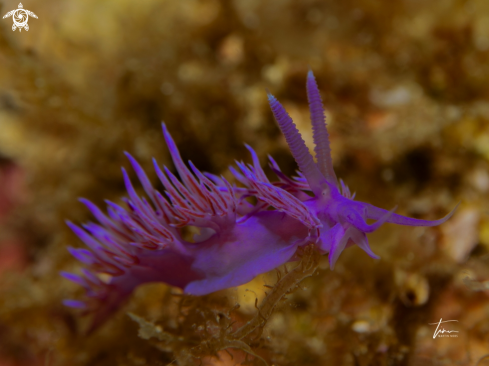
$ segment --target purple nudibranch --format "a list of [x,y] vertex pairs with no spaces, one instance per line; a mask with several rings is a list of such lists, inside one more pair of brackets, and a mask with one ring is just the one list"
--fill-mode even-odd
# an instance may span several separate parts
[[[297,177],[290,178],[283,174],[275,161],[270,156],[270,166],[279,181],[270,182],[265,174],[253,149],[248,146],[254,164],[236,163],[239,169],[229,168],[242,187],[230,184],[224,177],[201,172],[189,161],[189,168],[185,165],[171,136],[163,123],[163,134],[180,179],[153,160],[156,173],[165,189],[164,195],[154,189],[144,171],[133,157],[126,153],[148,198],[138,196],[126,171],[122,169],[128,196],[125,200],[127,209],[107,200],[107,214],[87,200],[81,198],[98,222],[79,226],[68,221],[69,227],[90,249],[69,248],[70,253],[87,267],[81,275],[62,272],[63,276],[86,288],[85,300],[65,300],[65,305],[83,309],[85,313],[93,314],[91,331],[101,325],[130,295],[139,284],[150,282],[161,282],[181,288],[186,294],[203,295],[247,283],[255,277],[294,259],[297,248],[312,243],[316,244],[321,253],[328,254],[331,270],[344,249],[356,244],[373,258],[379,258],[370,248],[366,234],[374,231],[384,223],[414,226],[436,226],[450,218],[455,210],[442,219],[430,221],[405,217],[360,201],[356,201],[342,181],[338,181],[333,168],[322,100],[313,73],[309,71],[306,85],[312,124],[316,158],[315,162],[291,118],[273,95],[268,95],[271,110],[283,133],[300,170]],[[185,240],[181,229],[187,226],[197,227],[201,230],[191,241]],[[97,274],[109,274],[110,280],[103,282]],[[247,197],[256,197],[256,204],[249,203]],[[367,219],[377,220],[372,224],[367,224]]]

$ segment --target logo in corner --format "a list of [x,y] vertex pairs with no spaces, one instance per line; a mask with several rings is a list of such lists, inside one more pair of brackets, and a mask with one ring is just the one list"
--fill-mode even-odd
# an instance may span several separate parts
[[14,31],[18,28],[20,32],[23,27],[27,32],[29,30],[28,21],[29,15],[37,19],[38,17],[33,12],[23,9],[23,7],[22,3],[19,3],[18,8],[9,12],[3,16],[3,19],[12,16],[13,22],[12,30]]
[[445,323],[454,322],[458,322],[458,320],[447,320],[443,321],[441,317],[440,322],[434,323],[427,323],[430,325],[436,325],[436,327],[435,331],[433,335],[433,339],[437,338],[438,337],[458,337],[458,334],[452,334],[454,333],[458,333],[458,331],[454,330],[447,330],[440,324]]

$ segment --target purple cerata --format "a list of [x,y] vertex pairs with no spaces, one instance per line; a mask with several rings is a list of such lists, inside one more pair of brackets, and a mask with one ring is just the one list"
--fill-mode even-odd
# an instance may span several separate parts
[[[436,226],[446,221],[454,212],[441,219],[432,221],[409,218],[364,202],[356,201],[342,181],[338,182],[333,168],[323,106],[313,73],[309,71],[306,85],[312,124],[316,158],[315,162],[291,118],[273,95],[268,95],[271,110],[283,133],[300,170],[297,177],[290,178],[283,174],[275,161],[270,157],[270,167],[279,179],[271,182],[265,174],[253,149],[248,146],[254,164],[236,163],[239,169],[229,168],[242,187],[231,184],[225,178],[201,172],[189,161],[186,167],[171,136],[163,123],[163,134],[180,179],[153,160],[156,173],[165,189],[163,194],[155,190],[143,170],[132,156],[127,155],[146,193],[147,198],[141,197],[136,193],[126,171],[122,169],[128,196],[125,200],[127,209],[107,200],[107,214],[87,200],[81,199],[98,222],[80,226],[67,222],[70,227],[89,249],[68,248],[72,255],[87,267],[81,275],[62,272],[63,276],[86,288],[86,297],[82,300],[64,300],[65,305],[82,309],[93,316],[91,330],[97,328],[126,300],[138,285],[150,282],[161,282],[181,288],[186,294],[203,295],[247,283],[256,276],[297,258],[295,254],[298,247],[314,242],[321,253],[328,254],[331,270],[344,249],[357,243],[371,258],[379,258],[370,248],[366,234],[374,231],[385,223],[414,226]],[[190,242],[181,230],[188,226],[200,228],[200,232]],[[104,281],[96,274],[108,274],[110,280]],[[377,220],[369,225],[367,219]]]

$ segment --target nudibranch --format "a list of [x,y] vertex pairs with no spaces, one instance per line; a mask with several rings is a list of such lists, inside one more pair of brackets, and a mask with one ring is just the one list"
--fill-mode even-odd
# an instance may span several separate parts
[[[89,249],[68,248],[72,255],[86,266],[81,275],[62,272],[63,276],[86,288],[84,300],[65,300],[65,305],[78,308],[93,315],[92,330],[102,324],[130,295],[138,285],[150,282],[161,282],[181,288],[186,294],[203,295],[247,283],[256,276],[294,259],[297,248],[314,242],[322,254],[328,254],[331,270],[344,249],[355,244],[373,258],[379,258],[371,251],[366,234],[372,232],[385,223],[414,226],[434,226],[443,223],[452,215],[453,211],[442,219],[431,221],[409,218],[364,202],[356,201],[342,181],[338,181],[333,168],[322,100],[313,74],[309,70],[306,85],[313,131],[316,161],[312,157],[293,121],[274,96],[268,95],[269,103],[274,116],[299,167],[298,177],[290,178],[282,173],[276,162],[270,156],[270,167],[279,179],[272,182],[266,176],[253,149],[247,145],[253,164],[236,162],[238,169],[229,168],[241,186],[229,183],[224,177],[201,172],[189,161],[187,166],[182,159],[176,145],[163,123],[163,134],[178,174],[179,179],[166,167],[161,168],[153,158],[154,168],[165,190],[162,194],[154,189],[143,169],[131,155],[126,154],[146,194],[143,198],[137,194],[127,173],[122,169],[128,196],[125,200],[127,209],[108,200],[106,213],[87,200],[81,199],[98,222],[91,222],[80,227],[68,221],[69,226]],[[186,226],[200,228],[191,241],[183,232]],[[103,281],[101,274],[107,274],[110,279]],[[374,219],[376,223],[368,224],[366,219]]]

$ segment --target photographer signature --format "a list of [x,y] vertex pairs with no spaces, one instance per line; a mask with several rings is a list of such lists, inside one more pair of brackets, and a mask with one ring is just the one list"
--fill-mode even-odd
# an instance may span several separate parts
[[458,335],[457,334],[451,335],[451,333],[458,333],[458,331],[452,330],[448,330],[444,329],[441,325],[443,323],[454,322],[458,322],[458,320],[447,320],[443,321],[440,317],[440,321],[436,323],[427,323],[430,325],[437,325],[437,326],[433,335],[433,340],[437,337],[458,337]]

